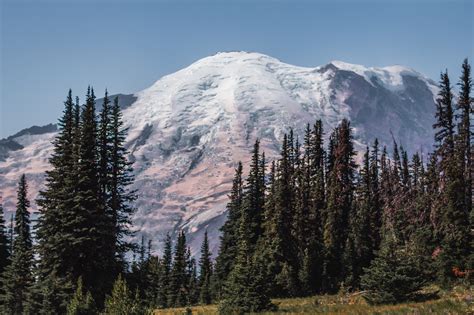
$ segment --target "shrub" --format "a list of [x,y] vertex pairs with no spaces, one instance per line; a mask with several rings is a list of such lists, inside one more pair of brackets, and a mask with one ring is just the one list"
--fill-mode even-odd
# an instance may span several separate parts
[[372,262],[369,268],[365,268],[365,273],[361,279],[362,288],[370,292],[365,297],[369,303],[376,304],[391,304],[411,300],[415,297],[415,293],[420,290],[425,283],[422,271],[418,269],[413,256],[408,252],[407,248],[398,248],[395,241],[387,240],[376,257]]
[[125,280],[124,280],[120,274],[114,284],[111,295],[106,299],[105,303],[105,307],[104,314],[111,315],[139,315],[146,314],[145,310],[142,309],[138,295],[138,292],[134,295],[129,289]]
[[67,315],[94,315],[98,313],[95,307],[93,299],[90,292],[84,292],[81,278],[80,277],[77,284],[77,288],[72,298],[67,307]]

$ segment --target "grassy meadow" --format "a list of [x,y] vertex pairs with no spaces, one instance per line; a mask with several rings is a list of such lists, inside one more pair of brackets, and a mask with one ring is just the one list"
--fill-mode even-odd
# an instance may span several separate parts
[[[391,315],[414,314],[418,315],[427,314],[441,314],[445,315],[466,314],[474,314],[474,288],[469,288],[457,287],[451,291],[446,292],[436,289],[430,288],[430,292],[437,292],[438,297],[421,302],[412,302],[393,305],[369,305],[362,296],[364,292],[360,293],[315,296],[304,298],[278,299],[272,300],[278,307],[278,311],[259,313],[269,315],[286,314],[284,315],[299,314],[338,314],[357,315],[376,314],[380,315],[384,314]],[[186,308],[162,309],[154,311],[154,315],[181,315],[185,314],[202,315],[211,315],[218,314],[217,305],[211,305],[207,306],[197,306]]]

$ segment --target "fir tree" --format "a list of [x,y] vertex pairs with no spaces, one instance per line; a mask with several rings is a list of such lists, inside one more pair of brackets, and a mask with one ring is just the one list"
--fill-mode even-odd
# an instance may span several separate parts
[[253,251],[250,245],[250,219],[247,212],[243,212],[239,228],[239,232],[238,251],[235,265],[230,274],[224,288],[224,297],[219,306],[219,312],[222,314],[238,314],[250,312],[258,312],[272,308],[273,306],[268,295],[268,283],[266,283],[262,267],[258,260],[254,257]]
[[[458,84],[460,88],[459,96],[457,105],[457,109],[460,111],[458,128],[459,142],[459,150],[460,169],[462,169],[464,174],[465,192],[465,211],[469,212],[471,223],[471,228],[474,221],[473,198],[473,193],[474,189],[473,182],[474,166],[472,161],[473,159],[473,133],[471,130],[471,116],[474,112],[473,106],[473,99],[471,96],[472,81],[471,74],[471,67],[466,57],[462,65],[462,74]],[[474,265],[473,265],[468,268],[474,268]],[[471,243],[471,253],[473,244]],[[471,242],[473,241],[471,236]],[[472,263],[474,264],[474,258]]]
[[200,299],[200,290],[199,279],[198,279],[196,263],[195,259],[191,255],[191,251],[188,247],[187,254],[187,284],[186,282],[187,288],[187,305],[194,305],[198,303]]
[[386,239],[376,258],[372,262],[370,266],[362,277],[362,286],[365,290],[369,290],[368,301],[373,304],[392,303],[397,303],[406,301],[414,298],[416,293],[424,284],[421,270],[417,269],[413,259],[414,258],[407,247],[398,248],[395,239]]
[[15,224],[14,231],[15,237],[13,245],[13,251],[10,264],[7,267],[3,275],[3,287],[1,301],[6,314],[10,314],[19,315],[26,311],[27,301],[31,287],[34,281],[32,272],[33,262],[32,241],[30,231],[30,215],[28,210],[30,203],[27,197],[27,184],[25,175],[22,175],[19,182],[17,194],[17,204],[15,218]]
[[[9,243],[8,234],[5,222],[4,216],[4,212],[3,207],[1,203],[1,198],[0,200],[0,275],[1,275],[9,263],[10,252],[9,247]],[[3,286],[1,281],[0,283],[0,288]]]
[[137,291],[134,295],[130,290],[127,285],[126,281],[125,281],[120,274],[114,284],[111,295],[106,298],[105,305],[104,314],[109,315],[141,315],[146,314],[140,305]]
[[348,234],[349,216],[352,211],[353,205],[354,181],[355,164],[353,160],[354,155],[352,135],[350,124],[347,120],[343,120],[330,137],[333,143],[331,168],[329,172],[327,207],[326,219],[324,229],[324,242],[326,249],[325,275],[324,273],[325,286],[328,291],[335,291],[338,285],[341,280],[343,268],[342,261],[344,248]]
[[40,208],[40,217],[37,225],[38,253],[40,257],[40,268],[39,281],[44,281],[52,273],[59,277],[70,279],[72,262],[75,258],[73,245],[75,240],[71,223],[75,216],[72,212],[75,203],[74,198],[76,179],[76,157],[73,143],[74,135],[78,132],[74,115],[74,106],[70,89],[64,105],[63,115],[58,124],[59,132],[53,143],[54,151],[49,161],[53,169],[46,172],[46,189],[40,192],[40,196],[37,202]]
[[10,219],[10,223],[8,229],[8,239],[9,251],[9,255],[11,256],[13,252],[14,238],[14,227],[15,215],[13,214],[11,214]]
[[76,290],[72,298],[67,307],[67,315],[92,315],[97,314],[97,310],[95,308],[94,302],[90,293],[91,292],[84,292],[81,278],[80,277],[76,286]]
[[200,295],[199,299],[201,304],[210,304],[212,300],[211,293],[211,287],[212,267],[211,254],[209,250],[208,235],[206,230],[201,248],[201,256],[199,262],[199,267],[200,271],[199,278],[199,289]]
[[449,77],[447,71],[445,73],[441,73],[440,85],[440,89],[437,100],[436,117],[437,121],[432,127],[436,129],[435,138],[436,143],[437,141],[439,155],[440,154],[445,157],[449,156],[453,153],[454,147],[454,115],[452,102],[453,98]]
[[219,253],[216,260],[215,274],[217,279],[217,294],[219,297],[222,286],[233,267],[235,260],[238,235],[238,230],[240,222],[240,216],[243,199],[242,163],[239,162],[235,171],[231,192],[229,196],[230,201],[227,205],[227,220],[220,229],[222,233],[220,239]]
[[162,275],[160,279],[161,285],[159,293],[159,297],[160,303],[162,307],[167,307],[171,305],[168,302],[168,298],[171,294],[171,282],[172,260],[172,242],[171,237],[168,233],[165,240],[164,251],[162,261]]
[[371,237],[371,224],[372,212],[374,208],[372,194],[372,183],[369,146],[367,147],[363,159],[362,167],[359,174],[359,183],[357,189],[357,201],[350,218],[350,228],[346,250],[346,265],[347,273],[346,275],[348,283],[354,288],[359,287],[359,279],[363,272],[363,268],[368,267],[373,257],[373,253],[375,249]]
[[293,153],[288,141],[288,136],[284,135],[280,159],[277,166],[272,167],[270,187],[270,193],[267,197],[265,216],[264,233],[260,242],[257,260],[259,264],[265,266],[266,281],[268,282],[270,290],[269,294],[273,296],[287,296],[297,294],[298,264],[297,247],[295,246],[293,229],[294,201],[293,169],[290,157]]
[[174,307],[185,306],[187,303],[188,295],[187,288],[187,258],[186,239],[185,235],[183,231],[181,231],[178,236],[177,242],[175,248],[172,268],[170,276],[170,288],[168,294],[168,302],[169,306],[176,306]]
[[440,162],[440,187],[442,187],[435,213],[438,224],[436,230],[437,236],[440,240],[442,250],[438,258],[438,262],[439,280],[444,284],[448,284],[453,277],[452,268],[456,267],[460,268],[464,268],[469,250],[470,242],[470,233],[469,216],[466,204],[464,174],[465,170],[463,166],[464,154],[455,152],[454,135],[454,129],[452,101],[453,97],[449,79],[447,72],[441,75],[440,90],[437,101],[437,110],[436,114],[437,122],[433,125],[436,130],[435,139],[438,143],[438,147],[436,152]]
[[310,133],[308,148],[304,151],[308,150],[308,160],[307,164],[309,175],[309,198],[310,202],[308,226],[310,230],[305,232],[308,236],[308,254],[303,258],[312,264],[308,267],[311,271],[309,275],[310,281],[313,285],[312,291],[319,292],[322,288],[322,273],[324,256],[323,247],[323,225],[325,221],[324,212],[326,205],[326,189],[325,166],[325,154],[323,137],[324,135],[322,121],[318,120],[314,125],[313,129]]
[[261,165],[262,163],[261,155],[259,150],[260,143],[258,139],[255,142],[252,152],[252,157],[250,165],[250,169],[244,189],[244,196],[242,204],[242,211],[246,211],[249,217],[250,231],[249,229],[250,237],[250,245],[252,249],[254,249],[258,239],[262,232],[262,224],[264,201],[264,189],[265,189],[263,180],[264,174],[261,174],[263,170]]
[[136,192],[129,187],[134,182],[132,163],[127,160],[128,152],[125,147],[125,141],[127,130],[123,128],[122,113],[116,96],[111,109],[110,130],[110,136],[111,140],[110,149],[110,159],[109,202],[108,208],[109,210],[109,217],[112,218],[112,225],[115,229],[112,234],[115,244],[111,244],[115,249],[120,269],[124,268],[124,256],[126,252],[134,247],[128,240],[133,234],[129,227],[131,224],[131,217],[135,211],[133,203],[136,199]]
[[381,198],[380,181],[380,172],[379,149],[379,144],[376,138],[372,147],[370,159],[370,189],[371,199],[370,222],[370,235],[374,250],[379,250],[381,240],[382,214],[382,208],[383,206]]
[[146,285],[144,294],[143,298],[148,306],[154,308],[161,307],[162,305],[161,295],[160,294],[163,286],[162,281],[163,267],[158,257],[153,255],[149,255],[147,262]]
[[76,182],[76,190],[73,211],[75,215],[70,224],[73,228],[74,240],[73,244],[75,252],[82,253],[71,262],[73,279],[77,279],[82,276],[85,289],[90,290],[95,301],[100,305],[108,288],[108,282],[110,270],[107,246],[107,218],[105,206],[101,197],[97,148],[97,124],[95,108],[95,97],[93,89],[89,89],[87,94],[86,103],[82,108],[81,117],[81,127],[79,151],[79,159]]

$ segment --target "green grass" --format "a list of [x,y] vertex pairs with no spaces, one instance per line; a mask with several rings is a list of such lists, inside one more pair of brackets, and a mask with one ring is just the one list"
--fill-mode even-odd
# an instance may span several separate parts
[[[376,306],[367,304],[360,293],[350,294],[328,295],[316,296],[304,298],[280,299],[272,300],[278,307],[278,311],[274,312],[265,312],[260,314],[270,315],[283,314],[287,315],[296,314],[340,314],[361,315],[372,314],[397,315],[414,314],[418,315],[427,314],[444,314],[448,315],[461,314],[474,314],[474,289],[455,288],[452,292],[441,292],[439,298],[421,302],[415,302],[392,305],[380,305]],[[193,315],[209,315],[218,314],[217,309],[217,305],[211,305],[207,306],[196,306],[190,308]],[[156,310],[154,315],[179,315],[186,314],[186,308]]]

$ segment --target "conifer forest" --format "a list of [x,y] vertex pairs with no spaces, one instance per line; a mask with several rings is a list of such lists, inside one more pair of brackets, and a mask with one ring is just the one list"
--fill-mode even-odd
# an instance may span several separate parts
[[458,284],[471,285],[474,278],[473,143],[473,104],[471,67],[467,59],[461,64],[461,78],[450,78],[447,71],[441,74],[435,112],[435,145],[431,152],[408,152],[395,136],[391,148],[380,145],[375,137],[362,153],[355,150],[354,133],[349,120],[343,119],[334,130],[326,130],[321,120],[314,116],[314,124],[308,125],[303,139],[296,137],[291,129],[281,140],[280,158],[268,161],[257,138],[250,153],[250,164],[236,163],[231,190],[228,195],[227,218],[220,230],[220,244],[217,256],[211,254],[207,230],[198,256],[192,256],[184,230],[175,239],[169,234],[163,241],[163,251],[157,253],[152,242],[137,236],[131,220],[136,209],[135,200],[141,191],[130,188],[134,180],[133,167],[125,141],[127,135],[118,98],[111,99],[106,92],[101,104],[97,104],[94,88],[88,89],[82,101],[69,90],[63,108],[45,185],[38,198],[39,215],[36,225],[31,223],[28,193],[28,173],[18,178],[16,210],[10,219],[0,204],[0,302],[2,314],[14,315],[27,314],[152,314],[153,310],[198,305],[217,304],[219,314],[241,314],[278,310],[274,298],[291,298],[347,292],[362,292],[367,303],[375,305],[399,303],[418,299],[422,288],[434,284],[442,288],[450,288]]

